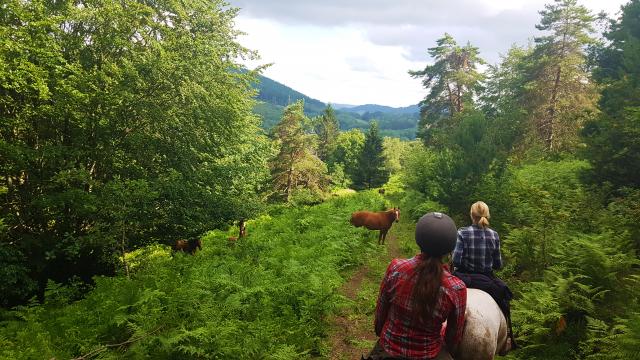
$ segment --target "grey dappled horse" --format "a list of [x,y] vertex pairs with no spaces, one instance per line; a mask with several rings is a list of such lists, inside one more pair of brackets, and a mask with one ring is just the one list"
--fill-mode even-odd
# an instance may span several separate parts
[[504,354],[510,350],[510,345],[507,340],[507,323],[504,315],[496,303],[490,295],[483,291],[476,289],[469,288],[467,291],[467,306],[465,314],[465,326],[462,340],[458,347],[452,355],[455,360],[488,360],[492,359],[499,354]]

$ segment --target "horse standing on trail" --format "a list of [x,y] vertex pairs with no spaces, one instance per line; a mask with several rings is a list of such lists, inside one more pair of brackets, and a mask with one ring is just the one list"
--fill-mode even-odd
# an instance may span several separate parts
[[356,227],[361,227],[363,226],[370,230],[380,230],[378,243],[383,245],[388,231],[391,227],[394,221],[399,223],[400,215],[400,209],[395,207],[394,208],[386,211],[377,212],[363,211],[359,211],[352,213],[350,221],[351,224]]

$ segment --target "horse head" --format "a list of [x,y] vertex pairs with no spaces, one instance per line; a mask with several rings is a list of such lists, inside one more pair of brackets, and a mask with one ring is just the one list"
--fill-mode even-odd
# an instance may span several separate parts
[[395,222],[399,222],[400,218],[400,211],[399,207],[394,207],[393,212],[394,210],[395,218]]

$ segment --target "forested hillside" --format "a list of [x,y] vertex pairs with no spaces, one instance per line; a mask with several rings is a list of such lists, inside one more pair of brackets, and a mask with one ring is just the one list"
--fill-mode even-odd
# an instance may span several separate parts
[[[415,138],[419,116],[419,107],[413,106],[398,108],[370,104],[338,109],[334,110],[342,130],[359,129],[367,129],[372,121],[378,121],[382,136],[396,137],[410,140]],[[312,117],[320,115],[327,105],[264,76],[258,76],[255,86],[258,91],[257,99],[261,100],[254,106],[254,110],[262,119],[262,127],[267,130],[271,129],[279,121],[285,107],[299,100],[304,100],[304,111],[307,116]]]
[[[479,199],[490,205],[490,226],[499,233],[505,267],[497,273],[513,289],[513,326],[520,348],[506,355],[506,359],[640,359],[640,0],[629,0],[618,16],[599,27],[597,16],[574,0],[556,0],[542,9],[530,46],[513,46],[497,64],[487,64],[474,44],[461,45],[448,33],[424,48],[430,59],[423,69],[406,69],[425,86],[419,112],[368,105],[339,111],[250,71],[234,59],[252,58],[255,53],[239,45],[234,23],[238,10],[221,1],[141,2],[136,0],[32,1],[6,0],[0,10],[0,359],[195,359],[349,359],[373,346],[373,317],[379,285],[390,257],[409,256],[419,251],[413,239],[416,219],[431,211],[447,212],[459,227],[469,225],[469,206]],[[402,220],[391,228],[386,246],[375,245],[378,233],[349,225],[350,214],[358,209],[376,211],[399,206]]]

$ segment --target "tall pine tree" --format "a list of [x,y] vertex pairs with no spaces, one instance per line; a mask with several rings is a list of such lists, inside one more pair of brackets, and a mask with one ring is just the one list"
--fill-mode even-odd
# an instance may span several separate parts
[[429,93],[421,103],[421,119],[419,124],[418,137],[423,139],[426,144],[430,144],[433,139],[434,131],[447,126],[450,120],[472,103],[483,75],[475,69],[478,65],[486,63],[479,56],[479,49],[468,43],[463,47],[459,46],[452,36],[446,33],[443,37],[437,40],[437,46],[429,49],[428,53],[435,60],[434,64],[426,66],[423,70],[409,72],[412,77],[422,79],[422,84]]
[[591,79],[586,63],[587,58],[586,53],[587,46],[596,43],[592,35],[595,18],[586,7],[577,5],[577,0],[555,0],[555,4],[547,5],[540,13],[542,17],[537,29],[546,32],[543,36],[535,38],[536,45],[532,55],[531,67],[528,72],[529,80],[525,86],[529,103],[528,109],[533,132],[540,139],[546,151],[570,150],[575,146],[578,130],[586,119],[596,110],[597,94],[595,86]]
[[279,147],[277,156],[271,161],[272,183],[275,197],[283,199],[288,202],[296,189],[308,189],[315,193],[322,192],[328,184],[327,167],[319,158],[312,153],[312,137],[306,133],[306,128],[310,125],[310,121],[304,114],[304,101],[300,100],[285,109],[281,120],[273,130],[275,139]]
[[325,109],[322,115],[315,119],[314,128],[318,138],[318,155],[320,159],[326,162],[335,148],[337,137],[339,133],[339,124],[335,114],[335,111],[329,103]]
[[366,133],[364,146],[360,155],[356,171],[353,175],[353,179],[354,187],[362,189],[367,188],[379,187],[387,182],[389,178],[389,172],[385,167],[385,159],[383,153],[383,140],[379,133],[377,121],[371,121],[369,131]]

